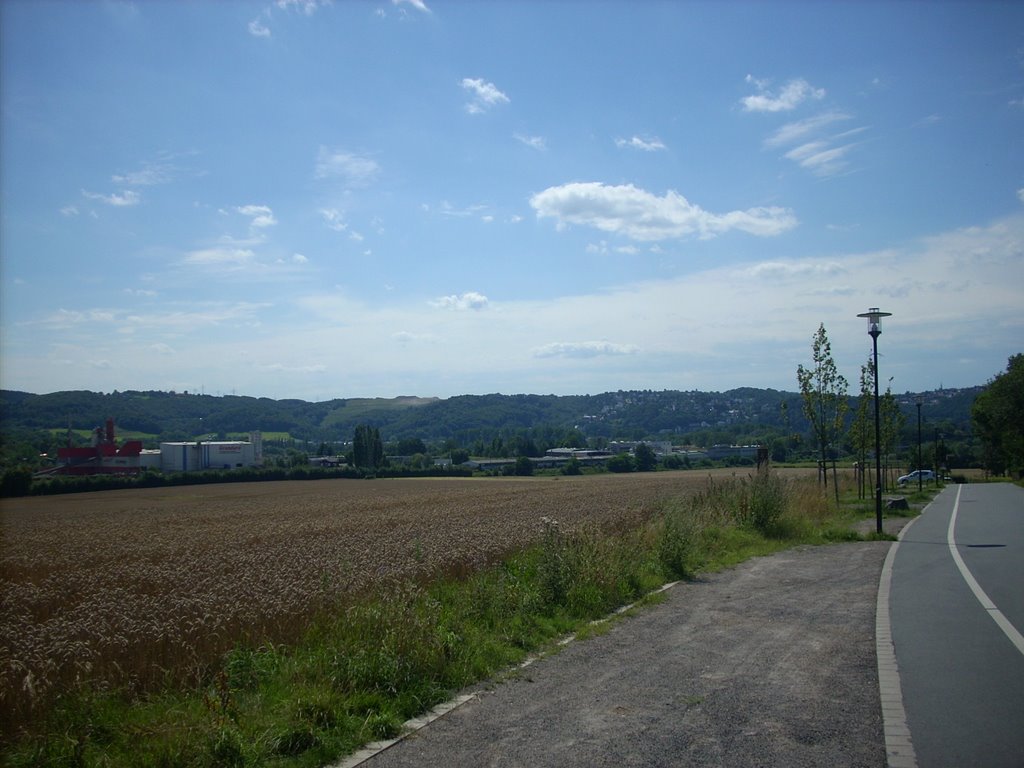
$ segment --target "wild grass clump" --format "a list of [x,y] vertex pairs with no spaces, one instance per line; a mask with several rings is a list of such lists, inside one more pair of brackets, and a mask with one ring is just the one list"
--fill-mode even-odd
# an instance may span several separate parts
[[635,601],[662,584],[799,543],[828,541],[829,505],[813,482],[793,481],[765,472],[709,480],[700,491],[659,503],[645,516],[626,513],[633,525],[601,526],[541,516],[525,537],[535,542],[490,567],[443,571],[450,576],[431,581],[416,571],[356,595],[336,594],[324,602],[310,628],[292,643],[242,642],[223,654],[216,663],[196,668],[197,684],[181,688],[179,675],[168,676],[174,685],[148,693],[98,682],[70,686],[33,732],[4,751],[6,766],[322,766],[372,740],[397,735],[406,719],[421,713],[458,690],[494,675],[616,608]]

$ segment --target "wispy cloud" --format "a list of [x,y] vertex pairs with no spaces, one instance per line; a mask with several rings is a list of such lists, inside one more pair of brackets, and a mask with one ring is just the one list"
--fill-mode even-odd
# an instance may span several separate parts
[[665,150],[666,146],[661,140],[655,137],[647,139],[635,136],[629,139],[619,138],[615,140],[616,146],[623,148],[627,148],[650,152]]
[[327,372],[327,366],[324,364],[297,364],[269,363],[258,366],[260,370],[271,372],[300,373],[302,374],[319,373]]
[[392,0],[392,4],[397,7],[408,5],[420,12],[428,14],[432,12],[423,0]]
[[464,107],[469,114],[480,114],[497,105],[510,102],[509,97],[498,89],[493,83],[487,82],[482,79],[464,78],[461,82],[461,87],[471,94],[471,99]]
[[248,22],[248,31],[252,36],[260,38],[267,38],[271,37],[271,30],[266,24],[269,14],[265,12]]
[[319,179],[332,179],[339,180],[351,187],[361,187],[369,184],[380,174],[380,165],[371,158],[363,156],[340,149],[331,149],[321,145],[315,165],[315,177]]
[[745,81],[755,86],[757,93],[745,97],[741,100],[744,110],[754,112],[777,112],[793,110],[807,99],[821,100],[826,94],[825,89],[812,87],[805,79],[799,78],[790,81],[775,93],[769,90],[770,81],[756,79],[751,75],[747,75]]
[[540,151],[547,150],[546,141],[542,136],[530,136],[518,133],[513,135],[516,140],[531,148]]
[[586,341],[584,342],[553,342],[537,348],[533,351],[533,356],[539,358],[547,358],[556,357],[576,359],[582,359],[606,356],[633,355],[641,350],[638,346],[631,344],[622,344],[603,341]]
[[443,297],[431,302],[432,306],[439,308],[461,311],[472,310],[477,311],[482,310],[488,307],[489,301],[487,297],[477,292],[469,292],[459,295],[452,295]]
[[124,173],[112,175],[111,181],[116,184],[126,186],[150,186],[166,184],[171,182],[180,169],[173,163],[162,159],[153,161],[145,161],[135,170]]
[[331,4],[331,0],[276,0],[271,4],[267,5],[256,17],[249,22],[247,27],[250,34],[255,37],[262,38],[270,38],[272,33],[269,25],[273,15],[274,9],[285,13],[296,12],[306,16],[311,16],[320,8]]
[[[444,216],[457,218],[477,216],[485,217],[484,211],[487,211],[487,206],[482,204],[473,204],[466,206],[459,207],[454,205],[447,200],[443,200],[437,208],[437,212]],[[425,208],[429,211],[429,205]]]
[[856,146],[852,144],[836,147],[829,147],[823,142],[812,142],[797,147],[785,154],[787,158],[796,162],[805,169],[819,176],[833,176],[844,170],[847,165],[845,157]]
[[777,147],[798,142],[809,136],[815,135],[832,123],[851,119],[849,115],[838,111],[830,111],[801,120],[789,123],[778,129],[765,140],[764,144],[769,147]]
[[827,262],[807,261],[771,261],[757,264],[743,270],[744,274],[755,279],[774,280],[787,280],[809,278],[835,278],[848,272],[842,265],[834,261]]
[[328,228],[338,232],[344,232],[349,228],[343,212],[335,208],[320,209],[319,213]]
[[271,208],[265,205],[245,205],[236,207],[235,211],[245,216],[250,218],[250,227],[260,229],[272,226],[278,223],[274,216]]
[[[412,393],[444,396],[486,391],[579,393],[581,385],[593,392],[632,388],[707,389],[754,386],[793,390],[795,363],[810,355],[810,337],[820,321],[826,323],[841,371],[853,380],[871,345],[855,315],[877,304],[894,313],[887,332],[887,372],[909,387],[938,386],[939,380],[913,384],[925,360],[950,350],[963,363],[951,363],[942,375],[972,384],[1001,369],[1024,330],[1019,311],[1024,274],[1024,212],[1012,216],[880,250],[818,258],[778,258],[708,267],[674,276],[531,300],[489,302],[485,313],[472,312],[475,291],[432,301],[391,296],[387,300],[321,287],[317,293],[274,300],[274,305],[219,302],[145,302],[145,309],[69,307],[34,321],[40,335],[32,353],[13,352],[8,370],[28,371],[33,366],[73,365],[85,370],[93,359],[109,360],[111,375],[88,381],[89,389],[123,387],[123,371],[130,367],[142,388],[216,380],[229,387],[262,363],[294,368],[324,365],[344,380],[344,389],[381,397]],[[337,389],[322,390],[299,371],[281,371],[281,397],[326,398]],[[614,318],[614,337],[593,333],[599,318]],[[158,354],[157,344],[171,344],[180,354]],[[97,339],[117,333],[117,343],[98,347]],[[946,322],[952,305],[957,306],[957,323]],[[878,276],[884,274],[887,288],[881,296]],[[32,389],[12,378],[12,388]]]
[[847,156],[860,142],[850,142],[850,138],[867,131],[867,127],[862,126],[831,135],[825,134],[825,129],[838,122],[849,120],[851,116],[843,112],[830,111],[782,126],[765,139],[764,145],[772,149],[795,145],[783,155],[813,174],[824,177],[833,176],[845,171],[848,166]]
[[305,15],[310,16],[320,7],[325,6],[330,4],[330,0],[275,0],[276,7],[283,10],[297,10]]
[[111,206],[118,207],[128,207],[138,205],[141,201],[141,197],[135,190],[125,190],[120,193],[112,193],[108,195],[82,190],[82,195],[88,199],[98,201]]
[[638,241],[654,241],[680,238],[693,235],[705,240],[735,229],[758,236],[778,235],[796,226],[797,220],[791,210],[779,207],[760,207],[717,214],[706,211],[671,189],[661,197],[631,185],[612,186],[596,182],[566,184],[549,188],[533,196],[530,201],[538,216],[554,218],[559,227],[576,224],[622,235]]
[[145,331],[179,335],[200,330],[213,325],[250,325],[255,321],[259,311],[270,306],[264,303],[240,302],[196,302],[185,304],[170,303],[148,312],[122,308],[98,308],[79,310],[59,309],[32,323],[58,331],[81,329],[86,331],[100,325],[126,328],[132,333]]
[[241,267],[253,263],[256,254],[250,249],[223,247],[210,248],[191,251],[183,258],[183,263],[187,265],[223,267]]

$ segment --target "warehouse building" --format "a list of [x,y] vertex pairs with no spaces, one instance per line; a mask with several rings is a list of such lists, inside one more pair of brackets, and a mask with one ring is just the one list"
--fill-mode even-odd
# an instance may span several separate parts
[[165,472],[199,471],[209,469],[231,469],[258,466],[262,465],[262,438],[260,432],[252,432],[249,441],[212,441],[166,442],[160,444],[160,469]]

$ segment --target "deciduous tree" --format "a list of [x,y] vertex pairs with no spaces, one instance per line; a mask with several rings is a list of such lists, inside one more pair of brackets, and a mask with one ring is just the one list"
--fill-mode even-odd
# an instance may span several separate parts
[[[801,394],[803,411],[810,422],[819,453],[822,476],[827,487],[827,462],[830,452],[838,445],[847,408],[847,381],[838,371],[831,354],[831,347],[824,325],[820,324],[812,340],[812,366],[808,368],[798,364],[797,376]],[[836,486],[835,464],[833,462],[833,485]],[[834,487],[838,504],[838,487]]]
[[856,412],[850,428],[850,439],[858,464],[858,498],[864,498],[866,494],[866,480],[868,468],[868,453],[874,449],[873,401],[873,386],[874,366],[873,361],[870,357],[867,362],[861,366],[859,383],[860,389]]
[[986,468],[997,474],[1008,472],[1024,477],[1024,353],[1009,357],[1006,371],[995,376],[988,384],[986,389],[978,395],[972,407],[972,419],[983,447]]
[[634,451],[634,458],[636,470],[641,472],[652,471],[656,469],[658,461],[655,451],[648,445],[642,443],[637,445]]

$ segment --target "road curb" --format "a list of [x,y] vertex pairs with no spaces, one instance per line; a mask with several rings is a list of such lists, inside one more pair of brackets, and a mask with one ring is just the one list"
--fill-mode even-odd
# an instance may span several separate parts
[[[890,598],[893,567],[897,551],[906,532],[920,516],[918,516],[900,530],[896,541],[890,547],[881,571],[876,607],[876,649],[881,707],[888,768],[917,768],[917,761],[909,729],[907,725],[898,666],[891,633]],[[921,512],[922,516],[930,504]]]

